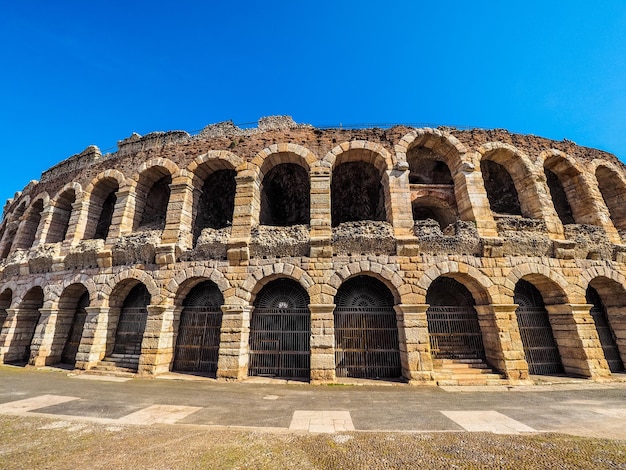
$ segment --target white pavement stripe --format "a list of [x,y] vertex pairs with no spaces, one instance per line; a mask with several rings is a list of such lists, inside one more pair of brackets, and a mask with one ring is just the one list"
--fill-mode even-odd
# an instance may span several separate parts
[[201,409],[201,407],[197,407],[170,405],[153,405],[123,417],[118,420],[119,423],[126,424],[173,424],[193,413]]
[[296,410],[293,414],[289,430],[300,430],[321,433],[329,433],[351,431],[355,430],[349,411],[320,411]]
[[56,405],[79,399],[78,397],[73,397],[53,395],[42,395],[36,397],[0,404],[0,413],[23,413],[42,408]]
[[597,408],[599,409],[593,409],[594,412],[607,416],[617,418],[626,418],[626,408],[611,408],[603,409]]
[[487,411],[441,411],[442,414],[458,424],[466,430],[472,432],[491,432],[497,434],[516,434],[524,432],[537,432],[536,430],[522,423],[495,411],[485,410]]

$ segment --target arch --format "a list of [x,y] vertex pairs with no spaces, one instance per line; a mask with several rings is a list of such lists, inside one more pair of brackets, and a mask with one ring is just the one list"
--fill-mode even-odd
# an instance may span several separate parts
[[15,240],[13,244],[13,249],[30,249],[34,244],[39,233],[42,216],[44,209],[49,205],[49,197],[47,193],[42,193],[33,199],[31,204],[24,214],[22,222],[17,232]]
[[126,181],[122,173],[116,170],[108,170],[99,174],[87,188],[84,193],[84,197],[88,199],[88,206],[83,239],[106,239],[113,219],[117,201],[117,194]]
[[115,336],[112,347],[112,355],[123,355],[131,369],[137,369],[144,334],[148,316],[147,306],[151,304],[151,295],[145,284],[128,279],[122,282],[115,288],[120,290],[118,300],[121,300],[119,315],[115,322]]
[[31,345],[35,336],[35,331],[41,315],[39,310],[44,306],[44,291],[42,287],[38,285],[34,285],[28,289],[22,297],[18,299],[18,312],[11,327],[13,334],[4,357],[5,364],[13,362],[22,364],[27,362],[31,354]]
[[333,169],[342,163],[359,161],[372,164],[377,168],[381,175],[386,171],[393,168],[393,164],[391,155],[383,145],[367,141],[355,140],[348,142],[344,142],[336,146],[325,155],[320,162],[321,166],[325,166]]
[[461,282],[449,276],[440,276],[433,281],[429,287],[426,296],[426,303],[430,305],[426,313],[430,341],[431,353],[434,359],[459,359],[486,360],[485,349],[477,312],[474,307],[476,302],[470,290]]
[[457,219],[456,207],[452,207],[444,200],[442,198],[430,196],[424,196],[426,197],[417,198],[413,200],[411,205],[412,209],[412,214],[414,222],[432,219],[436,221],[442,230],[454,223]]
[[[596,278],[587,286],[586,295],[587,304],[591,304],[590,314],[593,320],[603,352],[605,358],[609,367],[610,372],[624,372],[624,362],[623,357],[626,357],[626,349],[622,344],[621,352],[619,346],[626,337],[626,328],[621,320],[622,315],[616,309],[611,307],[608,303],[615,303],[616,298],[623,299],[626,292],[622,286],[612,281],[605,278]],[[602,299],[607,298],[608,304]],[[598,291],[602,291],[603,295]]]
[[467,264],[453,261],[445,261],[427,269],[418,280],[417,284],[426,294],[431,286],[433,281],[441,277],[448,277],[460,283],[469,290],[474,300],[476,305],[491,305],[498,296],[498,286],[494,284],[491,279],[475,267]]
[[599,190],[615,227],[620,231],[626,230],[626,204],[623,203],[626,198],[626,182],[621,173],[614,166],[606,163],[596,165],[595,171],[595,175]]
[[282,143],[280,144],[274,144],[262,150],[255,155],[251,161],[252,167],[258,169],[257,176],[262,180],[269,170],[279,164],[289,163],[301,166],[308,172],[317,161],[316,155],[306,148],[297,144],[289,143]]
[[176,175],[179,171],[178,167],[170,160],[159,158],[148,161],[141,166],[139,171],[132,179],[135,183],[135,203],[133,221],[133,231],[152,229],[162,230],[165,226],[167,210],[169,202],[173,175]]
[[440,156],[453,173],[464,163],[464,157],[468,150],[458,139],[449,133],[438,129],[424,128],[415,129],[403,136],[395,146],[395,166],[408,164],[407,155],[410,149],[417,147],[422,147],[430,149]]
[[343,283],[351,278],[358,276],[368,276],[380,281],[389,289],[393,296],[394,300],[394,304],[399,304],[401,300],[400,292],[405,285],[402,277],[392,269],[385,265],[372,261],[364,261],[350,263],[340,269],[336,270],[328,280],[326,292],[334,297],[338,289]]
[[509,289],[511,297],[513,297],[513,292],[519,280],[523,280],[531,283],[539,290],[546,305],[555,305],[572,303],[579,304],[584,304],[585,300],[584,295],[579,286],[574,286],[565,279],[564,277],[547,267],[539,264],[530,263],[526,263],[515,267],[508,275],[504,286]]
[[74,365],[76,361],[76,356],[82,338],[84,327],[87,317],[87,313],[86,309],[90,304],[92,299],[86,286],[81,283],[74,283],[65,287],[59,298],[58,305],[58,312],[54,328],[54,333],[50,356],[47,362],[51,363],[55,363],[59,362],[67,364]]
[[250,356],[248,373],[252,376],[258,375],[291,378],[310,379],[310,351],[311,323],[309,305],[310,301],[307,291],[295,280],[283,276],[268,282],[259,292],[254,301],[254,309],[251,315],[249,344]]
[[225,297],[231,293],[231,286],[229,281],[220,270],[211,268],[204,266],[192,266],[175,272],[173,278],[169,280],[166,289],[169,295],[167,300],[178,307],[182,307],[184,299],[191,289],[195,287],[198,283],[205,281],[211,281],[216,284]]
[[195,158],[187,167],[188,172],[203,180],[213,171],[222,169],[233,170],[237,169],[244,161],[244,160],[232,152],[224,150],[212,150]]
[[141,283],[145,285],[151,297],[152,304],[159,305],[164,301],[164,297],[161,293],[160,289],[152,277],[146,272],[140,269],[130,268],[122,271],[108,280],[105,284],[100,287],[100,293],[102,294],[105,304],[111,307],[121,307],[120,297],[123,299],[136,284]]
[[61,283],[56,285],[55,291],[57,290],[61,293],[50,300],[50,307],[53,309],[60,309],[65,307],[61,302],[61,297],[66,290],[72,286],[80,285],[85,288],[92,302],[100,298],[100,287],[94,280],[92,276],[82,273],[77,273],[63,279]]
[[[519,203],[519,215],[531,218],[542,218],[543,214],[541,209],[540,194],[536,181],[543,178],[542,174],[538,178],[535,174],[532,162],[528,156],[511,145],[499,142],[490,142],[477,149],[480,154],[481,172],[489,166],[484,162],[492,162],[499,166],[498,170],[506,172],[513,184],[513,188],[508,189],[509,194],[514,191]],[[487,182],[490,174],[483,174],[489,201],[493,208],[494,213],[499,211],[497,201],[499,194],[494,194],[493,188],[489,190]],[[495,184],[504,185],[504,181]],[[534,183],[529,185],[527,181],[531,181]]]
[[7,286],[3,286],[3,288],[0,294],[0,332],[2,331],[5,321],[7,318],[7,310],[11,307],[13,300],[13,290]]
[[301,268],[293,264],[281,262],[263,266],[258,268],[250,274],[243,283],[241,295],[243,300],[252,303],[254,302],[258,294],[268,283],[280,278],[287,278],[295,281],[300,284],[303,289],[308,292],[315,283],[308,273]]
[[385,284],[372,276],[360,275],[347,279],[339,288],[335,296],[334,324],[335,330],[335,356],[336,376],[343,377],[384,378],[396,378],[402,375],[400,359],[399,336],[396,314],[394,310],[394,296]]
[[80,196],[81,186],[77,183],[67,183],[56,195],[52,203],[52,214],[45,241],[47,243],[57,243],[65,240],[68,231],[74,204]]
[[186,288],[187,292],[184,297],[182,310],[178,324],[172,369],[180,371],[215,374],[217,371],[222,315],[221,307],[224,303],[224,297],[217,284],[208,280],[189,280],[188,284],[193,284],[192,288]]

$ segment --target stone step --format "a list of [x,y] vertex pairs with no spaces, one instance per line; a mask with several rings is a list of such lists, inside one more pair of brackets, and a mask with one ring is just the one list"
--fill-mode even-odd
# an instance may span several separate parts
[[96,366],[91,369],[81,373],[85,375],[105,376],[126,377],[131,378],[136,376],[136,370],[129,369],[123,368],[118,368],[110,370],[101,370]]

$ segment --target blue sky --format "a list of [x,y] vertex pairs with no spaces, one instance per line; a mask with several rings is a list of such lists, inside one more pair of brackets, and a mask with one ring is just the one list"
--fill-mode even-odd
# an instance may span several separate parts
[[319,125],[377,123],[425,123],[507,129],[604,149],[626,161],[626,0],[479,1],[268,1],[264,2],[200,1],[24,1],[4,2],[0,9],[0,40],[3,64],[0,80],[0,155],[4,171],[0,172],[0,200],[6,200],[49,167],[95,143],[104,151],[114,151],[117,142],[131,134],[165,130],[198,131],[208,124],[231,119],[236,123],[254,122],[263,115],[290,114],[296,121]]

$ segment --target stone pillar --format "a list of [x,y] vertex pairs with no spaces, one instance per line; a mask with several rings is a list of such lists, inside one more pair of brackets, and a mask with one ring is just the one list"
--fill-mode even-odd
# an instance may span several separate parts
[[559,304],[557,305],[546,305],[554,335],[565,371],[569,374],[599,379],[609,377],[610,373],[599,339],[594,322],[589,312],[592,305],[584,304]]
[[430,348],[430,342],[426,312],[430,306],[426,304],[401,304],[394,307],[396,314],[399,338],[400,356],[403,377],[413,384],[433,384],[432,379],[433,363]]
[[336,379],[335,352],[334,312],[335,304],[310,304],[309,308],[311,316],[310,362],[310,380],[312,384],[317,384],[334,383]]
[[105,357],[106,353],[108,332],[110,320],[109,316],[110,308],[106,307],[85,307],[87,313],[80,345],[76,357],[76,361],[75,368],[87,370],[94,366]]
[[60,354],[56,357],[52,357],[52,351],[55,338],[55,329],[59,315],[58,310],[46,308],[39,309],[40,315],[33,339],[31,343],[30,350],[29,365],[39,367],[59,362],[61,357]]
[[258,223],[258,219],[260,210],[260,190],[259,183],[254,174],[244,174],[236,177],[236,192],[234,202],[234,209],[231,236],[228,245],[228,250],[227,255],[230,262],[234,264],[246,263],[249,258],[249,249],[248,245],[250,238],[252,225]]
[[136,203],[136,194],[130,189],[118,191],[116,196],[117,198],[112,219],[107,238],[107,241],[124,235],[132,232],[134,224],[135,209]]
[[44,208],[41,214],[41,218],[38,230],[32,247],[34,248],[41,244],[45,243],[52,225],[53,216],[56,209],[53,202],[50,202],[48,206]]
[[185,175],[175,178],[170,186],[170,196],[166,218],[166,222],[162,237],[162,244],[179,244],[184,249],[192,248],[193,242],[193,209],[194,189],[191,178]]
[[399,162],[393,169],[386,172],[386,177],[389,188],[389,193],[386,200],[386,209],[388,213],[394,230],[394,235],[397,241],[397,254],[400,256],[415,256],[419,254],[419,245],[413,229],[414,225],[412,210],[411,192],[409,181],[409,165],[405,162]]
[[475,306],[478,316],[487,362],[505,376],[510,382],[529,381],[528,365],[525,359],[525,355],[517,321],[516,312],[517,304],[493,304]]
[[89,208],[89,200],[83,199],[72,203],[72,211],[66,236],[66,240],[71,245],[76,244],[83,239],[88,224]]
[[224,305],[221,307],[223,314],[220,341],[217,376],[218,379],[231,380],[241,380],[247,377],[249,360],[249,347],[250,321],[253,307],[240,305]]
[[454,175],[455,197],[459,214],[461,220],[475,221],[479,236],[484,237],[497,237],[498,235],[496,223],[493,217],[485,189],[481,171],[476,171],[472,164],[462,163],[459,168],[455,170],[451,169]]
[[174,333],[174,312],[177,307],[173,306],[159,305],[147,305],[148,314],[142,342],[141,353],[138,368],[138,373],[148,375],[156,375],[160,373],[168,372],[173,359]]
[[13,360],[17,357],[12,347],[14,343],[16,332],[17,317],[19,310],[15,308],[7,308],[5,310],[7,315],[3,324],[0,334],[0,363],[4,363]]
[[38,309],[32,309],[16,308],[14,309],[6,309],[7,315],[2,333],[3,343],[0,349],[0,362],[19,361],[24,360],[28,361],[30,357],[31,342],[34,342],[37,333],[35,331],[39,323],[40,313]]
[[311,169],[310,180],[311,189],[310,214],[310,256],[313,258],[328,257],[332,257],[332,233],[331,210],[331,182],[330,169],[323,167],[316,167]]

